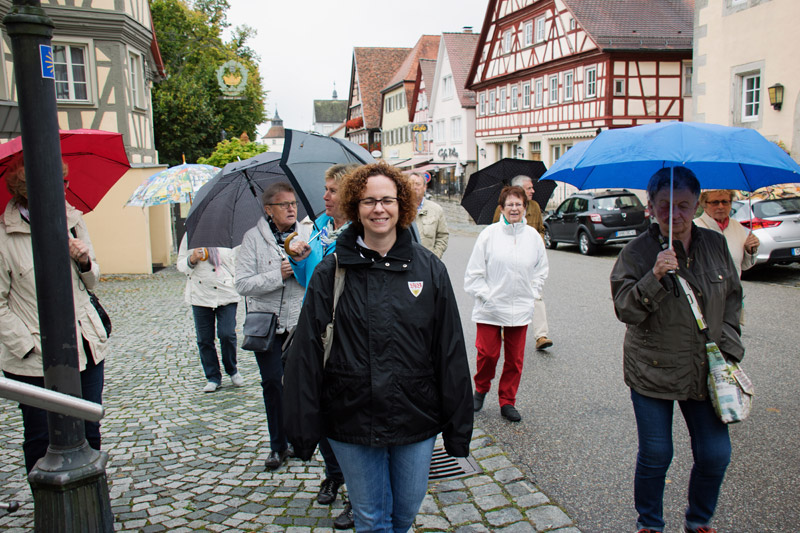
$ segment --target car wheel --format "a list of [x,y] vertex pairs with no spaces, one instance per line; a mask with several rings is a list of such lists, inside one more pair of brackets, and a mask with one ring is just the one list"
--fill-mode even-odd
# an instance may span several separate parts
[[578,243],[580,252],[584,255],[589,255],[593,254],[597,250],[597,246],[591,242],[589,235],[584,231],[579,234]]
[[546,248],[549,249],[554,249],[556,248],[558,243],[555,241],[553,241],[550,232],[549,228],[545,228],[544,233],[544,243]]

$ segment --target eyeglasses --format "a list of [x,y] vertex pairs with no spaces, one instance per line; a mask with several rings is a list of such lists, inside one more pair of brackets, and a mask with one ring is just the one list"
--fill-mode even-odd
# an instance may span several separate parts
[[710,200],[705,202],[707,203],[705,204],[712,206],[727,206],[731,204],[731,200]]
[[270,203],[265,205],[279,207],[285,210],[287,210],[290,208],[295,209],[297,206],[297,201],[292,201],[292,202]]
[[397,203],[397,197],[385,197],[378,199],[369,197],[359,200],[360,205],[370,209],[374,209],[379,202],[384,208],[392,206]]
[[514,203],[512,204],[505,204],[504,208],[520,208],[524,207],[524,204],[520,203]]

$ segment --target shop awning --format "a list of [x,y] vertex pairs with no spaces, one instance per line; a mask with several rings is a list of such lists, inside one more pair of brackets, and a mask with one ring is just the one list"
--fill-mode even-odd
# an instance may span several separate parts
[[404,172],[411,172],[411,171],[423,173],[426,172],[431,172],[445,168],[450,167],[455,167],[455,163],[433,163],[425,165],[412,169],[408,169]]
[[510,135],[487,137],[480,137],[476,139],[487,143],[506,143],[519,142],[521,137],[517,134],[515,135]]
[[419,165],[430,162],[432,158],[431,156],[416,156],[394,165],[401,169],[411,169]]

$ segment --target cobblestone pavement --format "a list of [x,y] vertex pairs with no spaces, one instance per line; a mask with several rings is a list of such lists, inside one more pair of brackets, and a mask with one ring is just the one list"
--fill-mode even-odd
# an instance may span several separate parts
[[[171,267],[149,276],[113,277],[102,281],[97,292],[112,317],[114,328],[106,369],[105,404],[107,414],[102,423],[103,447],[110,455],[107,470],[111,501],[117,531],[138,532],[175,531],[253,531],[322,532],[333,531],[333,518],[341,512],[341,497],[331,506],[320,506],[314,498],[324,470],[320,455],[305,463],[295,459],[276,472],[265,471],[264,462],[269,452],[269,441],[257,366],[250,352],[239,352],[239,367],[247,385],[235,389],[225,377],[222,388],[212,395],[200,392],[205,382],[197,353],[191,311],[183,302],[184,276]],[[482,471],[468,476],[431,483],[414,527],[415,531],[483,532],[488,531],[578,533],[571,519],[514,465],[490,435],[475,427],[471,453]],[[0,511],[0,530],[12,532],[30,531],[33,526],[33,502],[23,470],[21,418],[16,404],[0,398],[0,501],[18,500],[23,507],[11,516]],[[238,333],[241,339],[243,305],[239,308]],[[454,229],[460,231],[460,222],[455,222]],[[461,209],[453,204],[448,211]]]

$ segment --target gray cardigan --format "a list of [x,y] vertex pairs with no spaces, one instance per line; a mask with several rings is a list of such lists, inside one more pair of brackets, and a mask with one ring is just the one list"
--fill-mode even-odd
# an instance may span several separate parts
[[[248,311],[262,311],[280,313],[277,332],[281,333],[296,326],[305,290],[292,275],[284,281],[281,274],[281,263],[286,256],[283,247],[278,245],[266,219],[262,217],[258,223],[245,234],[236,261],[235,285],[238,292],[245,298]],[[305,220],[297,223],[298,238],[308,241],[313,226]]]

